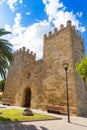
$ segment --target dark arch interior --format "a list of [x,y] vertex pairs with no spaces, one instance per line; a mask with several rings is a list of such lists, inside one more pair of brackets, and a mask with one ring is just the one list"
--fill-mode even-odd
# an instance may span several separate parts
[[24,100],[24,107],[30,107],[31,101],[31,90],[32,89],[28,88],[25,90],[25,94],[23,95],[25,95]]

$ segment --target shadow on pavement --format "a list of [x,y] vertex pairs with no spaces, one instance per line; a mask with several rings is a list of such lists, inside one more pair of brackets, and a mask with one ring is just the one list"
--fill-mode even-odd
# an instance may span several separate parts
[[77,123],[71,122],[72,124],[83,127],[87,127],[87,125],[85,125]]
[[48,129],[42,126],[40,126],[41,130],[48,130]]
[[42,126],[39,127],[39,129],[37,128],[38,127],[32,124],[23,124],[20,122],[16,122],[18,123],[1,123],[0,126],[0,130],[48,130],[48,129]]

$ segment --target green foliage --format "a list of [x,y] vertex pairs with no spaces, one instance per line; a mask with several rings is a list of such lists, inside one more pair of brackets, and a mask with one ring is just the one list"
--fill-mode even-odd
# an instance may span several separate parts
[[77,71],[85,82],[87,82],[87,56],[84,56],[82,60],[78,63],[76,65],[76,69]]
[[6,79],[4,79],[0,81],[0,92],[4,91],[4,88]]
[[1,38],[3,35],[10,34],[10,32],[6,31],[5,30],[5,29],[0,28],[0,72],[1,77],[4,78],[6,77],[7,69],[8,71],[9,62],[12,63],[13,59],[12,49],[12,45],[7,41],[9,40],[6,40],[2,38]]

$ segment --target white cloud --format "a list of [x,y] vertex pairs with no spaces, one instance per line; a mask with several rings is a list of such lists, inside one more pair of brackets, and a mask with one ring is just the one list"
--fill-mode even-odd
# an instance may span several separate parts
[[17,26],[18,25],[21,23],[21,13],[17,13],[15,19],[14,17],[14,22]]
[[50,22],[44,21],[39,21],[38,23],[34,23],[33,25],[27,27],[23,27],[21,24],[21,14],[19,13],[17,13],[15,18],[14,19],[14,25],[12,27],[8,25],[6,25],[7,30],[10,30],[12,33],[11,38],[9,40],[14,46],[15,50],[16,50],[23,47],[24,46],[34,52],[37,53],[37,59],[38,59],[42,58],[43,52],[43,35],[49,31],[53,29],[52,28],[49,23]]
[[[48,19],[43,21],[37,21],[37,23],[35,23],[30,26],[25,27],[21,25],[21,17],[22,17],[20,13],[17,13],[14,19],[14,25],[12,27],[8,25],[6,25],[6,28],[12,32],[12,37],[11,35],[10,41],[14,46],[15,50],[20,48],[24,46],[32,51],[35,51],[33,52],[37,53],[37,59],[40,59],[42,57],[43,53],[43,35],[48,33],[49,31],[53,30],[53,28],[55,27],[60,28],[58,27],[62,24],[64,24],[64,26],[66,26],[66,22],[69,20],[73,21],[72,22],[72,25],[75,25],[78,30],[82,32],[86,31],[85,30],[85,29],[77,19],[77,16],[80,17],[82,16],[82,13],[80,12],[76,13],[78,14],[73,14],[73,11],[70,12],[66,11],[66,7],[58,0],[43,0],[43,2],[45,5],[45,11],[48,17]],[[51,23],[54,24],[54,27],[53,27],[52,28]]]
[[18,3],[21,4],[23,3],[23,0],[0,0],[0,4],[3,4],[1,3],[6,2],[9,7],[11,10],[12,11],[14,11],[16,8]]
[[24,1],[20,0],[7,0],[7,4],[8,4],[10,9],[13,11],[15,10],[17,3],[23,4],[21,3]]
[[30,15],[30,12],[26,12],[26,15]]
[[78,12],[75,14],[73,14],[73,11],[69,12],[70,11],[66,11],[66,8],[62,2],[59,1],[61,0],[43,0],[43,2],[45,5],[45,11],[48,17],[48,21],[51,23],[53,23],[55,27],[60,28],[58,27],[62,24],[66,25],[66,22],[69,20],[71,20],[73,25],[74,25],[77,27],[75,28],[82,32],[85,31],[85,27],[82,27],[80,22],[79,21],[78,19],[77,21],[77,16],[80,17],[82,16],[82,12]]
[[10,25],[6,24],[5,26],[5,30],[11,32],[11,28]]
[[48,16],[49,21],[51,21],[53,19],[59,8],[62,8],[64,6],[63,3],[60,3],[59,0],[43,0],[43,2],[45,5],[45,11]]
[[78,12],[75,14],[79,17],[82,17],[83,13],[82,12]]

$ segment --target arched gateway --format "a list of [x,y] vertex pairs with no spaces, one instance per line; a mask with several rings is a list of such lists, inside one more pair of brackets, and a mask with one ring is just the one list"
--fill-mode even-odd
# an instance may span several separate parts
[[2,99],[2,103],[8,104],[11,105],[29,107],[37,109],[37,108],[41,109],[46,110],[51,106],[53,107],[51,108],[56,110],[56,107],[61,113],[61,109],[65,114],[67,112],[66,97],[65,99],[66,94],[65,87],[65,71],[63,65],[65,62],[69,63],[68,75],[69,91],[69,92],[70,114],[87,115],[87,91],[85,90],[85,86],[84,82],[76,71],[76,67],[75,69],[76,63],[78,63],[83,57],[85,52],[84,51],[84,46],[83,39],[78,35],[77,31],[74,25],[73,27],[71,21],[67,21],[66,27],[63,26],[63,23],[60,27],[60,30],[57,30],[57,28],[54,29],[54,31],[50,32],[46,35],[45,33],[44,37],[43,54],[43,59],[41,60],[36,60],[36,54],[29,50],[24,47],[14,52],[14,59],[13,63],[9,66],[8,76],[7,77],[3,95]]
[[23,99],[24,97],[23,103],[23,107],[30,107],[31,101],[31,89],[29,87],[24,90],[24,94]]

